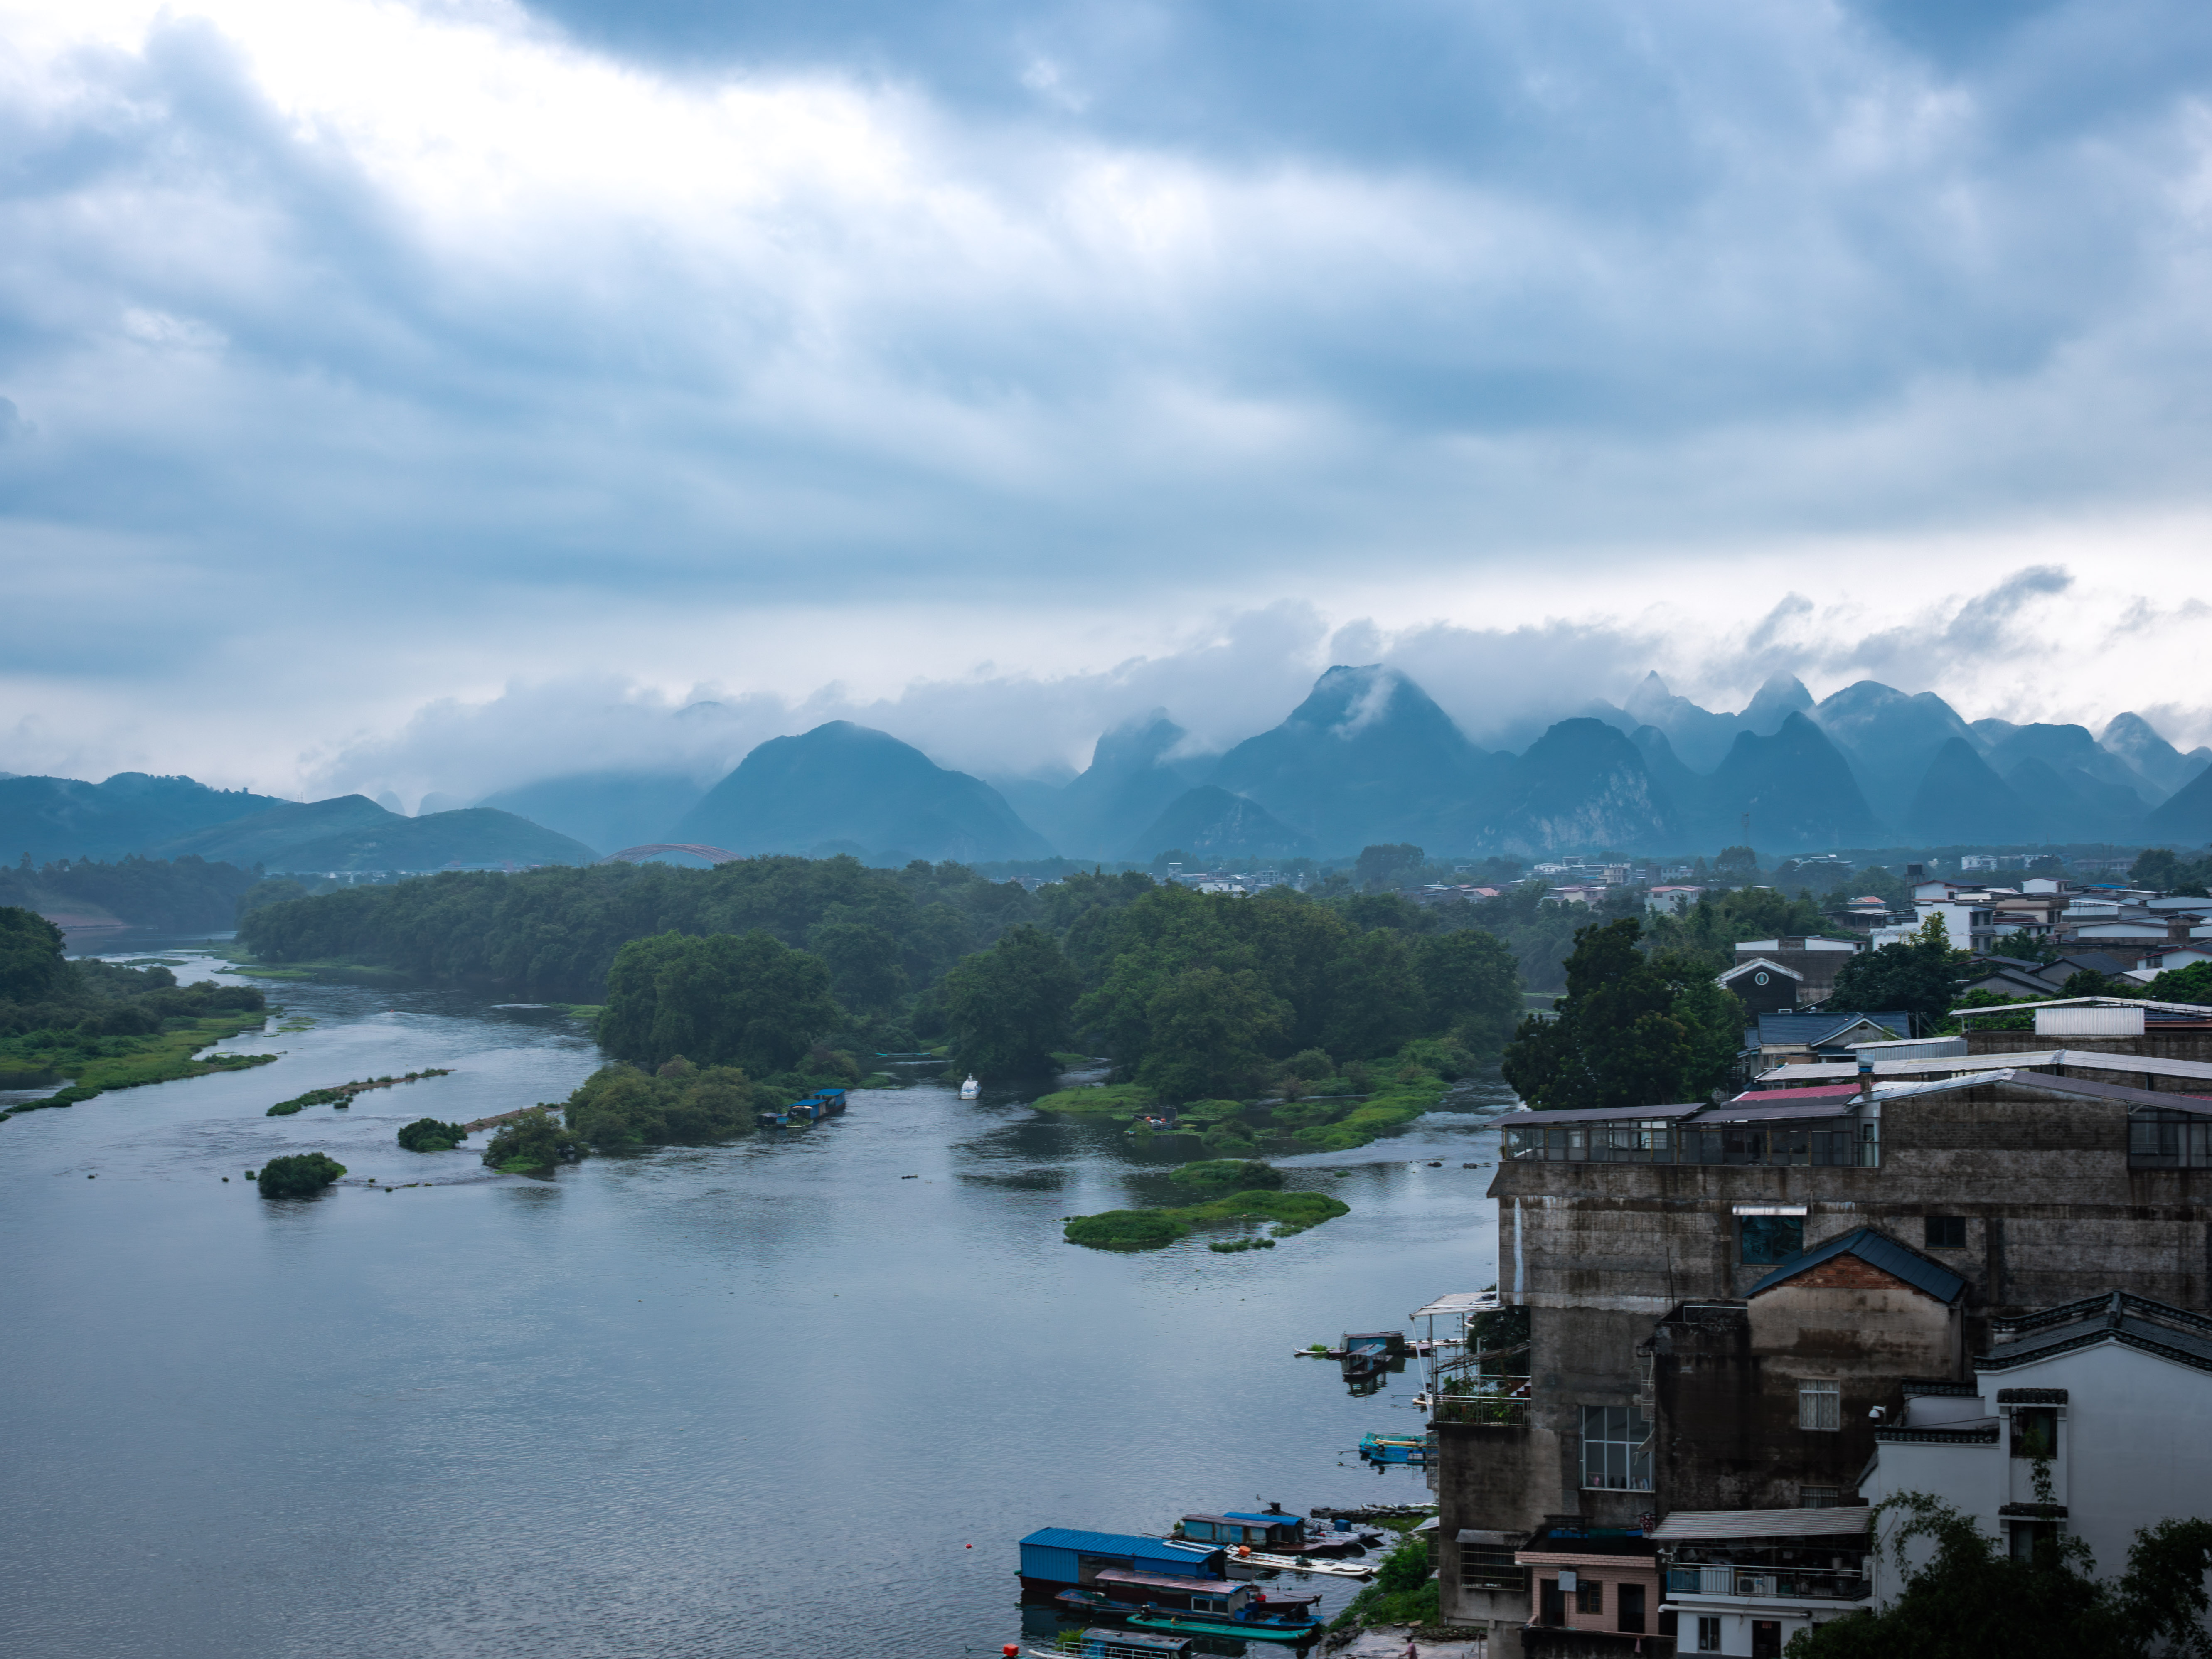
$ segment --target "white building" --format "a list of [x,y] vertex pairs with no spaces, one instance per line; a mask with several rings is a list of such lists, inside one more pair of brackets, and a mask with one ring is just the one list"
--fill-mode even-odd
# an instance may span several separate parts
[[[1931,1493],[1973,1519],[2015,1553],[2026,1553],[2039,1534],[2066,1534],[2087,1542],[2100,1577],[2123,1572],[2136,1531],[2169,1518],[2212,1515],[2212,1318],[2119,1291],[1995,1324],[1997,1346],[1972,1363],[1972,1383],[1907,1385],[1905,1420],[1875,1431],[1876,1453],[1859,1487],[1870,1504],[1906,1492]],[[1885,1604],[1900,1591],[1904,1574],[1887,1553],[1875,1563],[1874,1593]],[[2038,1467],[2048,1469],[2048,1496],[2037,1492]],[[1916,1567],[1929,1553],[1916,1542]]]
[[1677,1655],[1779,1656],[1796,1632],[1872,1606],[1868,1507],[1855,1505],[1802,1509],[1670,1512],[1650,1535],[1658,1546],[1664,1593],[1661,1613],[1675,1614]]

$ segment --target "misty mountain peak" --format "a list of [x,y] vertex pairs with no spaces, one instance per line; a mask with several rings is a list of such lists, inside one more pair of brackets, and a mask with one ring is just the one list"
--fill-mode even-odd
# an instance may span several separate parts
[[1745,726],[1759,735],[1774,735],[1792,714],[1809,715],[1815,703],[1806,686],[1794,675],[1777,672],[1761,685],[1741,716]]

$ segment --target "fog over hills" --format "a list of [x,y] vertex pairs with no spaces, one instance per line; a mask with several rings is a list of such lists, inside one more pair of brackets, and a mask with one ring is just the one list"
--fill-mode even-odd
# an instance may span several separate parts
[[[1649,674],[1620,706],[1598,702],[1542,726],[1518,753],[1477,744],[1409,673],[1382,664],[1328,667],[1277,723],[1210,753],[1165,705],[1102,732],[1083,771],[986,778],[940,764],[921,747],[848,719],[757,743],[716,777],[665,763],[565,773],[501,789],[466,806],[404,817],[358,793],[305,804],[207,789],[188,779],[121,774],[99,785],[52,778],[0,778],[0,833],[35,857],[198,856],[291,870],[432,869],[451,866],[579,862],[641,844],[697,842],[737,853],[851,854],[870,860],[1020,861],[1054,857],[1145,863],[1173,850],[1194,861],[1349,857],[1368,844],[1410,842],[1438,856],[1596,852],[1698,854],[1746,839],[1768,854],[1892,846],[2023,845],[2212,840],[2212,749],[2182,753],[2138,713],[2114,715],[2100,739],[2082,725],[1966,720],[1941,697],[1861,679],[1818,701],[1791,675],[1771,676],[1741,712],[1708,710]],[[667,718],[696,723],[717,706],[695,703]]]

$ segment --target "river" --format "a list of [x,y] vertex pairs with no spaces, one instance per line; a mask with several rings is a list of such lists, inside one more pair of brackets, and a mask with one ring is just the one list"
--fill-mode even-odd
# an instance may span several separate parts
[[[397,1148],[396,1127],[420,1115],[462,1121],[564,1096],[599,1063],[581,1026],[556,1013],[452,991],[300,981],[270,988],[285,1013],[224,1048],[283,1054],[273,1066],[131,1091],[0,1122],[0,1371],[9,1453],[1,1462],[0,1651],[49,1659],[447,1656],[889,1659],[991,1655],[1021,1634],[1014,1540],[1040,1525],[1159,1531],[1186,1510],[1425,1500],[1419,1472],[1370,1470],[1351,1451],[1364,1431],[1419,1432],[1411,1370],[1372,1398],[1351,1398],[1332,1364],[1291,1357],[1307,1342],[1395,1326],[1434,1295],[1493,1283],[1496,1231],[1487,1187],[1497,1139],[1477,1114],[1438,1113],[1367,1149],[1284,1161],[1352,1212],[1271,1249],[1223,1256],[1198,1240],[1134,1256],[1067,1246],[1060,1217],[1168,1198],[1172,1158],[1106,1127],[1048,1121],[1002,1092],[965,1103],[939,1083],[855,1094],[844,1118],[718,1146],[590,1159],[545,1180],[489,1175],[473,1150],[416,1156]],[[347,1180],[313,1201],[264,1202],[242,1173],[277,1153],[315,1149],[348,1165]],[[273,1119],[267,1105],[311,1088],[432,1066],[453,1074]]]

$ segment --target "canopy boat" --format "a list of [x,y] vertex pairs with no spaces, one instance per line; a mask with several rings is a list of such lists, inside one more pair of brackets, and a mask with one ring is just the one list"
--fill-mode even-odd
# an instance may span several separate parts
[[1026,1650],[1031,1659],[1068,1659],[1071,1652],[1079,1659],[1191,1659],[1195,1649],[1195,1638],[1174,1634],[1103,1628],[1086,1628],[1076,1638],[1073,1648],[1056,1648],[1048,1651],[1032,1648]]
[[973,1100],[980,1097],[980,1081],[971,1073],[964,1080],[959,1088],[959,1097],[963,1100]]

